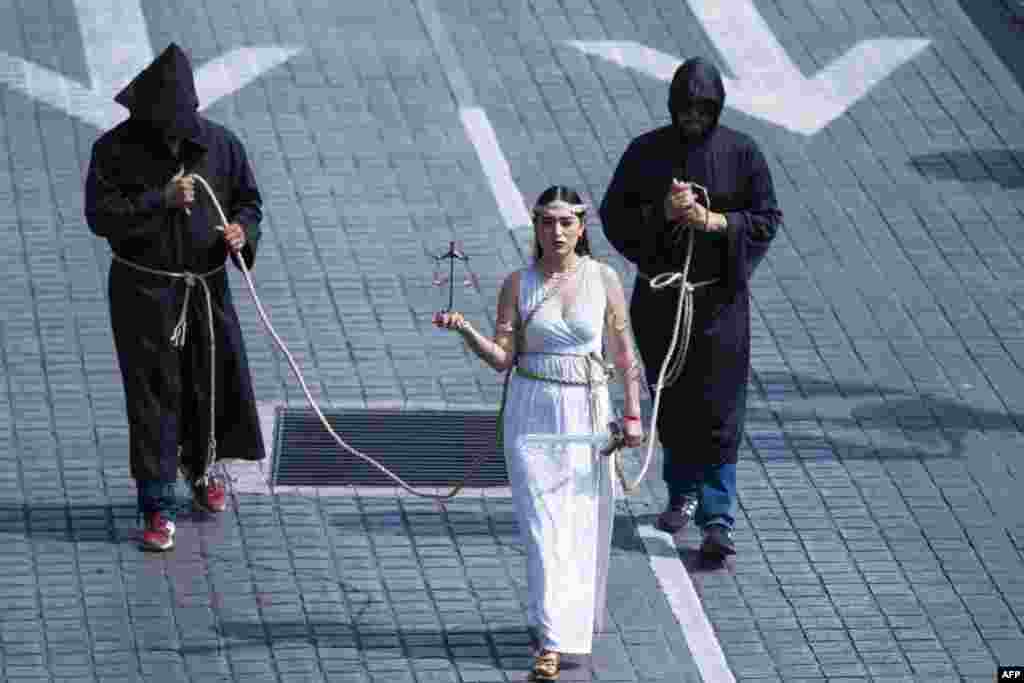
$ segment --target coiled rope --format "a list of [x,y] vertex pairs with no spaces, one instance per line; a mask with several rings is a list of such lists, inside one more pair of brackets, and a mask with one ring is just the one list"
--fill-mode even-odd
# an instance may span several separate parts
[[[660,369],[654,393],[654,401],[645,457],[640,473],[633,482],[627,481],[619,459],[614,462],[624,491],[630,493],[637,489],[645,476],[652,459],[655,440],[655,434],[663,389],[675,383],[682,374],[691,338],[693,317],[693,292],[718,280],[709,280],[693,284],[688,281],[694,246],[695,228],[679,224],[674,230],[678,242],[682,231],[687,232],[687,246],[682,270],[665,272],[653,277],[647,277],[641,272],[640,277],[648,281],[649,287],[654,291],[676,286],[680,289],[671,339]],[[707,188],[695,183],[690,183],[691,187],[702,192],[706,201],[705,230],[709,227],[711,207],[710,196]]]

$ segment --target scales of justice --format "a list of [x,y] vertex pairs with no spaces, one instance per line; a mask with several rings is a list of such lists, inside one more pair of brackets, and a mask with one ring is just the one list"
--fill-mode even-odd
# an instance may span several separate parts
[[[609,456],[622,448],[624,444],[622,428],[617,422],[613,421],[609,424],[609,434],[576,435],[534,434],[526,437],[529,441],[551,445],[577,443],[593,445],[599,448],[602,455]],[[455,274],[455,261],[467,263],[469,259],[458,242],[450,241],[447,252],[433,256],[436,263],[432,284],[438,287],[448,286],[448,305],[444,312],[452,312],[454,308]],[[475,274],[468,270],[462,282],[463,286],[479,288],[479,282]],[[443,263],[448,260],[448,273],[444,274]]]
[[[437,264],[433,277],[432,284],[438,287],[448,284],[448,305],[444,312],[453,312],[454,304],[455,278],[455,261],[469,262],[469,257],[463,252],[459,243],[451,240],[447,252],[433,257]],[[467,269],[467,273],[462,283],[464,287],[475,287],[479,290],[479,282],[475,275]],[[449,262],[448,275],[444,274],[442,263],[445,259]]]

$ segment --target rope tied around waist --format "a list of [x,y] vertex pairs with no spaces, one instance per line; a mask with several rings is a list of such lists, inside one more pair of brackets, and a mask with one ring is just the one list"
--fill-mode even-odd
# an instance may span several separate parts
[[[172,332],[171,339],[172,346],[180,349],[184,346],[187,330],[187,314],[192,288],[195,286],[196,278],[193,273],[184,273],[184,280],[186,287],[184,298],[178,320]],[[209,300],[210,296],[205,281],[202,281],[207,300]]]
[[[595,387],[608,384],[614,373],[597,354],[545,354],[541,352],[524,352],[524,356],[533,353],[541,355],[556,355],[567,356],[585,361],[585,379],[581,381],[568,380],[563,378],[548,376],[525,369],[519,365],[515,365],[515,374],[533,380],[565,385],[580,386],[586,387],[592,434],[599,434],[604,426],[599,423],[598,418],[600,406],[599,399]],[[622,437],[620,429],[611,429],[608,443],[599,450],[600,455],[611,457],[616,473],[625,492],[630,493],[638,487],[639,480],[631,483],[627,478],[622,461]],[[604,378],[594,376],[595,367],[604,372]],[[613,421],[608,428],[616,428]],[[591,446],[592,450],[598,450],[597,446]]]
[[[517,362],[514,366],[514,371],[517,375],[531,379],[559,384],[588,386],[605,383],[612,377],[613,373],[598,353],[581,354],[525,351],[520,353],[517,357],[530,356],[541,356],[565,359],[573,365],[573,377],[560,376],[524,367],[522,363]],[[600,381],[601,377],[594,377],[593,370],[595,365],[601,368],[604,373],[604,382]]]
[[210,381],[210,422],[207,455],[202,475],[199,481],[205,481],[209,470],[216,459],[216,344],[212,300],[212,296],[207,279],[225,270],[226,263],[205,273],[195,273],[188,271],[177,272],[151,268],[113,254],[112,259],[142,273],[184,281],[185,291],[177,321],[169,338],[172,348],[181,349],[185,346],[188,327],[188,314],[192,291],[198,283],[203,292],[205,305],[209,339]]

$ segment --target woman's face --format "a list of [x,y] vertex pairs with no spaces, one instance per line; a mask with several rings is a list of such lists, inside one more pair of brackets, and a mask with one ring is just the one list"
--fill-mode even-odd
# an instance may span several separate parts
[[583,233],[583,224],[578,215],[568,208],[555,207],[542,209],[536,216],[534,220],[536,237],[545,255],[549,254],[563,257],[575,251],[576,246]]

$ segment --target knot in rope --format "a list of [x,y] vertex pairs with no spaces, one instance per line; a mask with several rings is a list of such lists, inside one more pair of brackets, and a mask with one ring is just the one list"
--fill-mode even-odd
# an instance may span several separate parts
[[697,289],[707,284],[711,284],[714,280],[697,283],[692,283],[685,280],[687,273],[669,271],[650,278],[648,282],[651,289],[657,291],[668,287],[675,286],[683,290],[683,294],[691,294]]
[[694,283],[687,281],[685,271],[665,272],[648,279],[649,288],[656,291],[674,287],[680,290],[677,306],[676,321],[674,329],[673,340],[679,343],[678,348],[674,342],[667,352],[666,359],[669,363],[669,370],[660,376],[656,388],[670,386],[677,381],[683,370],[691,336],[694,310],[694,294],[698,289],[717,282],[717,278]]
[[[178,348],[183,348],[186,339],[187,329],[187,315],[191,292],[197,279],[195,274],[190,272],[183,272],[181,276],[186,286],[185,294],[179,316],[170,338],[173,347]],[[207,288],[206,293],[207,299],[209,299],[209,292]],[[200,280],[205,288],[206,284],[204,281]]]

